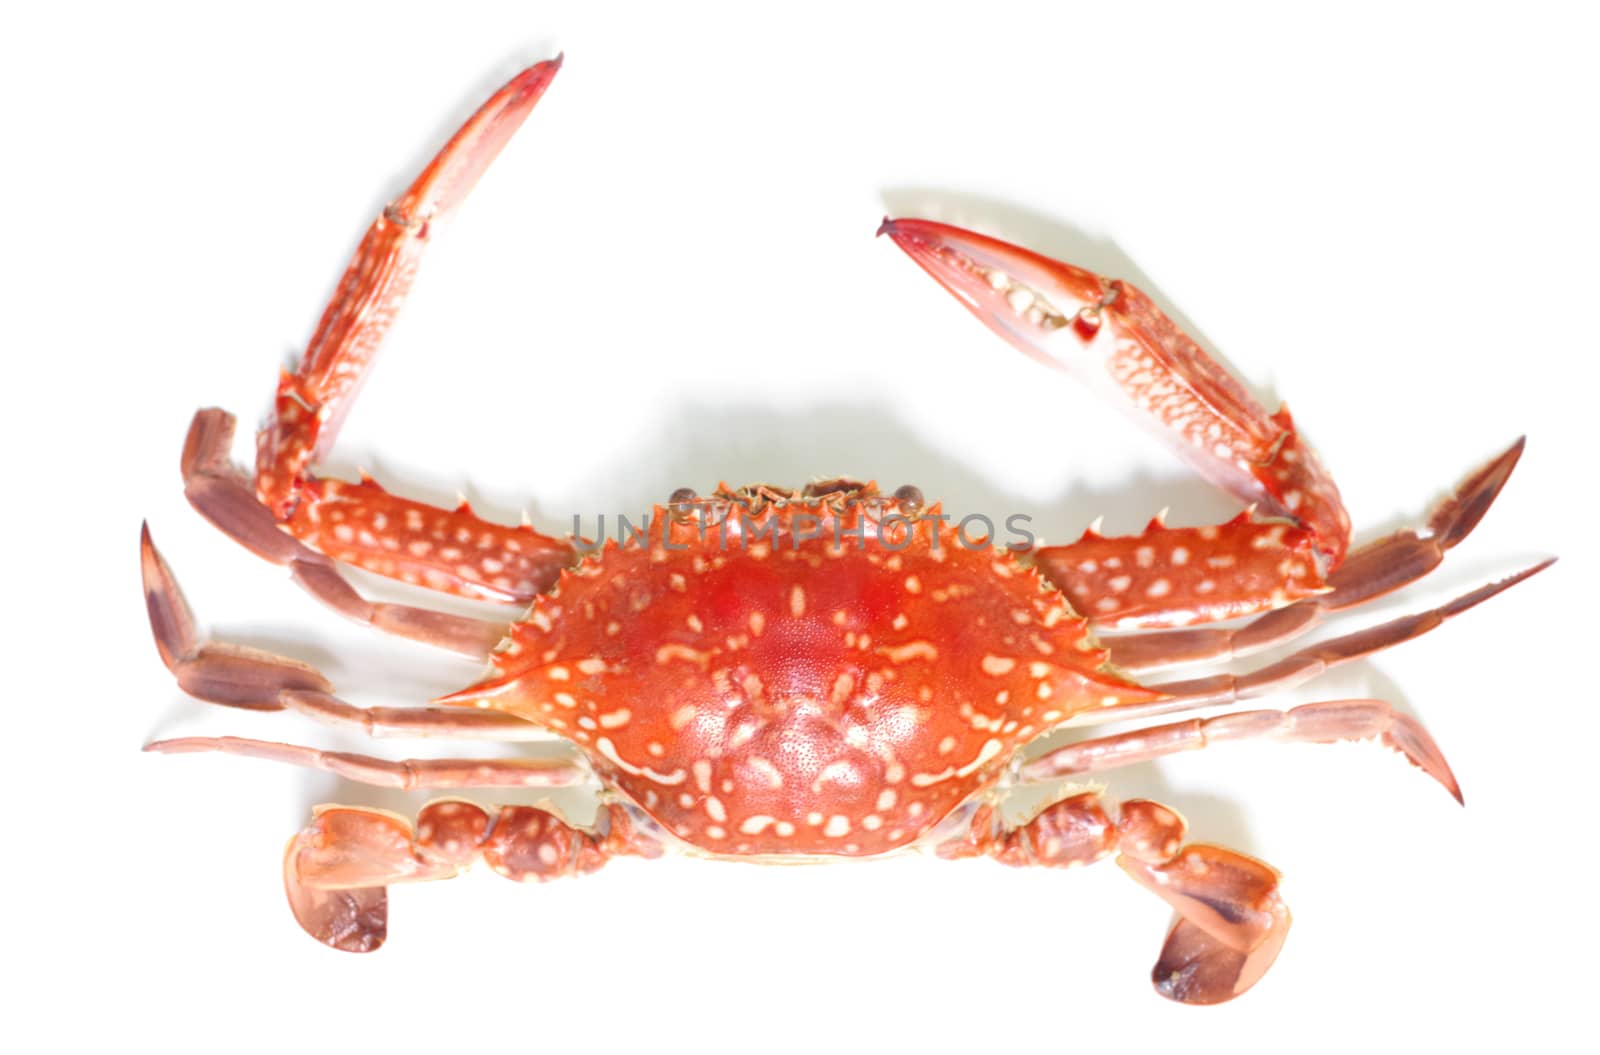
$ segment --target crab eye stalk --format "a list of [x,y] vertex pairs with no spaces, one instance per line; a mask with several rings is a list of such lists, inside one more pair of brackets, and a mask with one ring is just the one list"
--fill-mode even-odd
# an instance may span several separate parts
[[906,484],[896,489],[892,495],[903,511],[911,513],[919,512],[925,506],[925,497],[921,489],[914,485]]

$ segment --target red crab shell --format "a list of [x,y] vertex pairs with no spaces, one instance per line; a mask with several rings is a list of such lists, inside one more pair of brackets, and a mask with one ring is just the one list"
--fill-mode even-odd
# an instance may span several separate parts
[[494,658],[495,674],[447,701],[503,709],[577,742],[600,775],[688,844],[711,853],[873,855],[911,843],[998,776],[1020,745],[1085,708],[1157,698],[1108,669],[1103,652],[1060,593],[1003,546],[972,547],[932,510],[909,508],[862,485],[856,491],[819,497],[755,488],[720,492],[686,516],[683,506],[653,509],[648,540],[611,541],[561,577],[555,591],[540,598]]

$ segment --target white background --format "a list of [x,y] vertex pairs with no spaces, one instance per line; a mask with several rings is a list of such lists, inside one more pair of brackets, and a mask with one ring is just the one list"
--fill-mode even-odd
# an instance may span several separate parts
[[[1506,1044],[1579,1027],[1592,977],[1592,792],[1592,663],[1596,187],[1594,25],[1559,8],[1338,6],[1306,13],[1096,4],[867,10],[816,4],[750,9],[388,4],[85,10],[10,18],[4,43],[6,370],[9,794],[4,945],[11,1036],[270,1050],[605,1050],[910,1047],[929,1049],[1337,1050],[1406,1040]],[[1421,715],[1449,754],[1467,795],[1467,809],[1375,746],[1230,746],[1108,776],[1112,794],[1157,796],[1189,814],[1197,838],[1226,842],[1282,868],[1296,927],[1274,971],[1243,1000],[1199,1011],[1160,1001],[1146,981],[1169,913],[1110,864],[1070,875],[920,859],[817,869],[623,861],[594,877],[531,889],[484,874],[393,893],[390,946],[367,959],[332,954],[299,933],[278,890],[279,849],[317,801],[414,808],[422,803],[247,759],[139,755],[147,738],[221,731],[354,748],[359,740],[287,717],[210,709],[179,694],[151,647],[138,587],[135,534],[146,517],[211,633],[317,662],[356,703],[416,703],[474,678],[472,665],[346,625],[200,520],[182,501],[176,461],[189,414],[211,404],[260,420],[278,368],[303,343],[358,234],[464,115],[518,66],[566,50],[567,69],[428,258],[422,283],[338,447],[332,471],[367,467],[400,492],[447,502],[462,490],[487,514],[566,532],[572,513],[638,512],[675,488],[848,473],[918,484],[959,511],[1030,512],[1049,539],[1069,539],[1097,513],[1124,532],[1166,504],[1183,524],[1234,511],[1145,436],[993,338],[873,229],[885,211],[971,225],[1143,285],[1269,400],[1285,399],[1338,478],[1363,539],[1411,522],[1462,475],[1526,431],[1529,451],[1498,506],[1436,576],[1383,611],[1419,606],[1556,552],[1564,563],[1433,635],[1333,675],[1281,701],[1377,694]],[[393,758],[452,748],[393,740],[375,748]]]

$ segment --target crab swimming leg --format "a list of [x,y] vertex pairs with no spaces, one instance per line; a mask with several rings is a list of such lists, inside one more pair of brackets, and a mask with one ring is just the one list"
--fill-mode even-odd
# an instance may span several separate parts
[[512,79],[475,112],[402,196],[388,206],[368,230],[326,309],[297,371],[281,375],[272,417],[257,436],[256,494],[285,528],[325,554],[381,574],[468,597],[507,602],[525,602],[548,586],[573,557],[566,541],[480,520],[465,505],[448,511],[392,495],[367,478],[355,483],[313,477],[310,466],[328,452],[390,325],[412,285],[423,251],[436,225],[459,204],[534,106],[560,67],[560,58],[530,67]]
[[1134,879],[1169,903],[1178,914],[1151,975],[1156,992],[1176,1002],[1211,1005],[1236,998],[1256,983],[1272,965],[1288,933],[1292,918],[1278,893],[1278,873],[1264,863],[1234,851],[1208,844],[1183,844],[1188,825],[1176,810],[1146,799],[1123,802],[1114,821],[1097,791],[1071,795],[1046,806],[1024,825],[1002,826],[993,806],[979,807],[964,838],[940,845],[936,851],[945,858],[988,856],[1013,867],[1074,868],[1117,854],[1117,863]]
[[637,834],[626,810],[613,805],[604,812],[604,833],[573,827],[550,811],[528,806],[505,806],[492,819],[484,808],[458,799],[431,802],[419,812],[416,825],[382,811],[329,805],[318,809],[309,825],[290,840],[284,859],[285,888],[290,907],[303,929],[316,940],[344,952],[371,952],[382,946],[387,934],[387,885],[394,883],[453,878],[481,859],[501,876],[523,882],[538,882],[591,873],[618,855],[658,856],[659,848]]

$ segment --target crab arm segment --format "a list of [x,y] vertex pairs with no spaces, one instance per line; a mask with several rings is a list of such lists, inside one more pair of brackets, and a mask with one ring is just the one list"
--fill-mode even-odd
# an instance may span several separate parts
[[1258,521],[1246,513],[1224,524],[1197,528],[1169,528],[1156,519],[1138,536],[1106,538],[1091,529],[1074,543],[1037,549],[1032,556],[1040,571],[1099,626],[1120,629],[1177,627],[1277,609],[1264,623],[1237,630],[1195,630],[1186,643],[1158,633],[1137,642],[1116,638],[1116,661],[1127,669],[1147,668],[1146,656],[1170,655],[1172,663],[1226,656],[1284,641],[1313,627],[1325,612],[1349,608],[1402,587],[1429,573],[1475,527],[1504,486],[1522,453],[1524,441],[1520,439],[1468,477],[1437,507],[1420,530],[1405,529],[1350,552],[1339,567],[1324,577],[1315,558],[1312,532],[1284,522]]
[[308,463],[327,452],[376,352],[413,283],[420,258],[434,224],[461,201],[526,117],[560,68],[560,58],[524,69],[486,101],[451,139],[403,195],[383,211],[368,230],[326,308],[296,373],[282,375],[273,420],[259,433],[257,490],[264,501],[282,517],[291,510]]
[[[1415,582],[1440,565],[1446,553],[1470,533],[1504,485],[1523,450],[1522,439],[1473,474],[1433,512],[1422,530],[1404,529],[1351,551],[1342,565],[1323,580],[1323,590],[1236,628],[1200,628],[1119,635],[1105,640],[1119,669],[1134,672],[1170,665],[1235,658],[1289,642],[1319,625],[1326,614],[1353,608]],[[1254,545],[1235,556],[1224,546],[1183,551],[1183,563],[1209,568],[1211,587],[1190,580],[1188,591],[1170,591],[1169,607],[1137,612],[1131,607],[1148,602],[1150,586],[1166,576],[1175,559],[1176,545],[1161,546],[1161,536],[1099,541],[1122,543],[1115,553],[1120,566],[1138,574],[1138,583],[1131,576],[1122,593],[1098,594],[1089,582],[1091,571],[1105,576],[1105,555],[1096,556],[1078,543],[1036,551],[1036,565],[1076,604],[1081,594],[1089,610],[1095,611],[1106,597],[1129,596],[1129,605],[1116,600],[1104,619],[1117,625],[1168,626],[1205,619],[1230,607],[1213,607],[1220,593],[1232,601],[1270,600],[1272,595],[1238,583],[1249,559],[1257,555]],[[1150,568],[1139,566],[1147,544]],[[1283,559],[1283,548],[1267,551]]]
[[1033,558],[1041,573],[1066,595],[1073,607],[1099,625],[1121,629],[1178,627],[1249,615],[1314,597],[1327,588],[1316,555],[1314,533],[1284,520],[1258,521],[1246,511],[1223,525],[1170,529],[1157,518],[1138,536],[1104,537],[1091,528],[1072,544],[1037,549]]
[[287,523],[280,525],[272,511],[256,497],[228,459],[236,418],[220,408],[203,408],[194,415],[180,460],[186,495],[192,506],[221,530],[265,559],[289,567],[296,581],[325,604],[358,621],[481,658],[501,637],[496,625],[410,606],[366,603],[342,579],[329,557],[393,578],[482,600],[525,602],[547,587],[574,557],[569,543],[535,533],[529,526],[511,527],[480,520],[464,502],[453,512],[390,495],[369,479],[356,484],[320,479],[304,481],[303,497]]
[[464,500],[454,509],[444,509],[396,496],[365,476],[357,483],[325,478],[307,479],[301,490],[302,499],[285,525],[293,534],[330,557],[394,579],[472,599],[523,605],[549,587],[576,556],[567,541],[539,534],[528,525],[510,526],[482,520]]
[[1286,408],[1270,415],[1239,383],[1137,288],[983,235],[929,220],[885,220],[880,229],[990,328],[1032,358],[1073,375],[1163,441],[1205,477],[1255,507],[1259,516],[1291,519],[1312,533],[1317,550],[1335,567],[1349,545],[1350,523],[1335,485],[1309,447],[1299,437]]
[[419,812],[415,827],[400,817],[374,810],[337,806],[320,808],[308,826],[292,838],[285,852],[284,877],[288,903],[298,922],[311,937],[340,951],[371,952],[381,946],[387,936],[387,886],[393,883],[453,878],[481,859],[504,877],[523,882],[541,882],[593,872],[620,853],[655,856],[660,850],[637,836],[626,811],[613,805],[604,813],[604,833],[575,828],[550,811],[529,806],[503,806],[494,816],[471,802],[446,800],[429,803]]
[[545,588],[574,555],[565,541],[478,519],[466,505],[447,511],[392,495],[367,478],[355,483],[314,478],[310,469],[330,448],[388,330],[409,291],[434,225],[461,201],[531,110],[561,65],[558,59],[528,68],[499,90],[470,118],[403,195],[388,207],[369,229],[329,303],[298,369],[281,377],[272,416],[257,436],[256,496],[289,531],[323,553],[383,575],[476,599],[522,604]]
[[[503,625],[409,605],[368,601],[348,583],[328,556],[317,552],[280,529],[269,510],[260,503],[226,457],[235,419],[222,410],[211,408],[198,411],[190,427],[182,461],[186,497],[192,506],[221,531],[261,557],[288,569],[296,582],[319,601],[355,622],[480,659],[486,657],[504,635]],[[173,609],[183,603],[175,582],[153,545],[146,526],[141,541],[147,595],[171,595]]]
[[1306,704],[1286,711],[1262,710],[1236,712],[1205,719],[1194,719],[1077,742],[1052,751],[1028,763],[1021,771],[1023,780],[1049,780],[1072,774],[1099,772],[1230,741],[1265,738],[1286,742],[1328,743],[1349,740],[1379,740],[1439,782],[1460,803],[1461,791],[1440,749],[1420,723],[1380,700],[1340,700]]
[[1262,862],[1227,849],[1205,844],[1183,845],[1188,825],[1176,811],[1147,799],[1124,802],[1114,822],[1097,792],[1086,792],[1049,804],[1024,825],[1002,826],[992,806],[979,808],[965,837],[938,847],[939,854],[949,858],[989,856],[1011,866],[1078,867],[1114,854],[1126,873],[1169,903],[1178,913],[1151,976],[1157,992],[1176,1002],[1212,1005],[1233,999],[1252,987],[1273,963],[1288,933],[1291,917],[1278,894],[1278,874]]

